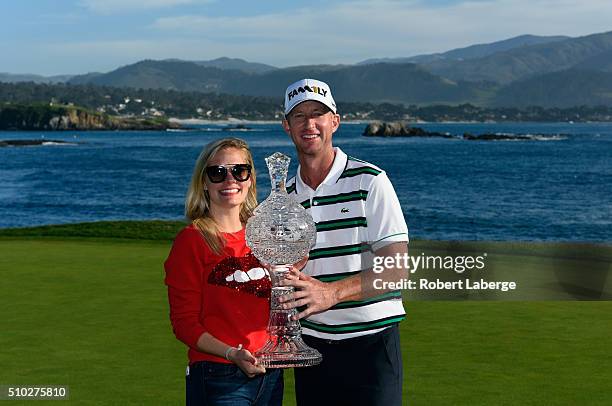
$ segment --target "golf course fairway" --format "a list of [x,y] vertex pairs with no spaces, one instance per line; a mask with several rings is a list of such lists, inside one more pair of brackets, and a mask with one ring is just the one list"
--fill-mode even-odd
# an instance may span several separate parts
[[[526,243],[455,243],[416,241],[410,245],[413,253],[449,255],[454,252],[487,253],[487,265],[496,279],[517,279],[518,288],[507,295],[446,292],[439,297],[418,292],[403,291],[407,318],[400,324],[404,367],[405,404],[413,405],[610,405],[612,314],[610,263],[612,248],[606,245]],[[23,232],[0,231],[0,295],[2,302],[0,324],[0,385],[69,385],[71,403],[82,405],[184,405],[184,376],[187,359],[185,346],[174,338],[170,327],[163,264],[171,245],[171,237],[179,226],[175,223],[161,231],[142,222],[118,232],[110,222],[85,236],[73,231]],[[575,282],[575,269],[598,273],[594,281],[584,286]],[[285,372],[285,405],[294,405],[291,369]],[[28,404],[24,400],[6,404]],[[419,270],[410,277],[419,278]]]

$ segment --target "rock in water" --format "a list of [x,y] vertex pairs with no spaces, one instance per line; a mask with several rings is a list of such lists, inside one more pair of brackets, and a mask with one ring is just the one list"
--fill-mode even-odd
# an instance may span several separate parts
[[395,122],[390,122],[372,121],[365,129],[362,135],[367,136],[372,136],[393,137],[397,136],[406,137],[431,137],[454,138],[453,136],[447,133],[431,132],[425,130],[419,127],[411,127],[402,122],[397,121]]
[[0,147],[16,147],[33,146],[37,146],[47,144],[65,144],[74,145],[74,143],[59,140],[39,139],[34,140],[0,140]]

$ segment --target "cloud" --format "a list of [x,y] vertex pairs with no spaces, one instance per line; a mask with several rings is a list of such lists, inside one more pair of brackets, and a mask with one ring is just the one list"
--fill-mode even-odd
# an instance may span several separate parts
[[[263,59],[283,64],[332,62],[353,62],[371,57],[390,56],[408,56],[420,53],[437,52],[478,43],[491,42],[523,34],[577,36],[611,29],[608,16],[612,15],[612,1],[594,0],[584,2],[541,0],[513,0],[463,1],[432,5],[424,1],[363,0],[330,5],[316,10],[307,8],[283,12],[241,17],[215,17],[191,15],[158,18],[151,27],[176,37],[201,38],[230,45],[242,41],[243,56],[254,46],[258,47]],[[280,49],[289,51],[284,55],[275,54]]]
[[22,24],[27,25],[41,25],[49,26],[51,25],[60,26],[77,24],[82,22],[87,18],[84,16],[76,12],[72,11],[73,12],[57,13],[50,13],[42,14],[30,20],[23,21]]
[[[125,40],[91,41],[59,42],[48,44],[42,49],[37,50],[38,55],[49,61],[73,61],[73,64],[78,64],[80,73],[91,72],[107,72],[122,66],[130,64],[146,59],[165,59],[174,58],[188,60],[197,60],[208,59],[228,55],[237,55],[241,48],[228,46],[203,39],[149,39],[145,40]],[[51,72],[69,72],[54,68]],[[250,54],[253,58],[258,55]],[[83,57],[87,54],[91,57]]]
[[144,59],[160,59],[178,57],[174,51],[188,49],[197,45],[184,40],[177,41],[169,40],[110,40],[108,41],[86,41],[64,42],[55,43],[47,45],[48,52],[58,57],[74,59],[87,55],[98,55],[105,59],[111,60],[109,67],[113,69],[117,67],[116,61],[125,59],[127,64]]
[[209,3],[213,0],[81,0],[79,4],[93,12],[100,14],[112,14],[131,11],[140,11],[150,9],[169,8],[183,5]]
[[[266,63],[281,67],[298,65],[352,63],[371,58],[408,56],[442,51],[474,44],[492,42],[524,34],[578,36],[611,30],[612,1],[606,0],[589,0],[580,2],[565,0],[522,0],[420,1],[362,0],[338,3],[330,2],[324,7],[310,5],[294,9],[234,17],[227,16],[189,15],[179,5],[199,0],[151,0],[145,7],[177,7],[171,11],[185,14],[171,17],[164,13],[144,26],[119,25],[120,34],[115,30],[94,36],[95,30],[84,41],[75,36],[59,37],[17,47],[14,40],[0,42],[0,50],[6,55],[19,55],[25,48],[30,52],[6,63],[7,68],[21,63],[23,71],[31,71],[33,66],[55,73],[95,71],[106,71],[144,59],[179,58],[189,60],[203,60],[226,56]],[[144,5],[145,1],[125,0],[81,0],[100,10],[131,10]],[[226,7],[225,3],[217,2],[218,6]]]

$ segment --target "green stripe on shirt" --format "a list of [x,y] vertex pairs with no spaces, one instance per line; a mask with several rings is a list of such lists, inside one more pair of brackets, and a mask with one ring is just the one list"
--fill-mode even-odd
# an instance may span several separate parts
[[336,309],[351,308],[360,307],[388,300],[402,300],[402,292],[398,290],[389,292],[370,298],[359,301],[353,301],[341,302],[330,308],[331,310]]
[[333,195],[324,196],[316,197],[312,199],[312,206],[318,206],[325,205],[355,201],[363,200],[364,201],[367,199],[368,191],[364,190],[358,190],[358,191]]
[[365,167],[354,168],[345,170],[340,176],[339,179],[357,176],[363,174],[373,175],[376,176],[381,173],[381,171],[373,168],[371,167],[367,167],[363,166]]
[[330,231],[334,230],[350,228],[359,227],[367,227],[367,221],[365,217],[355,217],[351,218],[338,219],[320,222],[316,223],[316,229],[318,232],[325,231]]
[[397,315],[368,322],[353,323],[332,325],[317,323],[306,320],[300,320],[300,326],[321,332],[333,334],[338,334],[358,332],[383,328],[384,327],[402,321],[405,317],[405,315]]
[[348,255],[358,254],[365,251],[369,250],[369,244],[363,243],[349,245],[321,248],[311,250],[309,254],[309,258],[310,260]]

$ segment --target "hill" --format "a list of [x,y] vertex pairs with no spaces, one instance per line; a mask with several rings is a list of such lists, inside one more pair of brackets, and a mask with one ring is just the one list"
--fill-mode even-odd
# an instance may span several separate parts
[[488,81],[506,84],[514,81],[552,72],[566,70],[594,60],[600,65],[609,66],[612,62],[612,31],[607,33],[597,34],[546,43],[514,48],[507,51],[495,53],[485,57],[461,61],[445,60],[439,60],[421,65],[431,72],[455,80],[478,81]]
[[45,76],[29,74],[22,74],[0,73],[0,82],[11,83],[25,82],[42,83],[62,83],[67,81],[74,75],[67,75]]
[[[480,106],[514,106],[523,107],[537,103],[542,106],[612,105],[610,98],[605,95],[607,91],[590,84],[584,87],[577,85],[586,81],[585,71],[612,72],[612,32],[575,38],[522,36],[488,44],[480,44],[443,53],[389,61],[394,63],[365,63],[354,65],[316,65],[276,68],[235,59],[223,58],[211,61],[193,62],[174,60],[159,61],[147,60],[125,66],[105,74],[90,74],[72,78],[69,83],[74,84],[88,83],[98,85],[147,89],[159,89],[276,98],[283,94],[287,84],[304,77],[315,77],[329,83],[334,89],[334,97],[340,102],[396,103],[421,105],[469,103]],[[522,87],[525,79],[541,96],[534,99],[523,95]],[[566,72],[559,76],[545,76],[555,72]],[[554,99],[546,98],[547,93],[557,95]],[[578,91],[580,101],[572,94]],[[564,82],[557,81],[562,75]],[[409,60],[419,63],[402,62]],[[509,85],[518,81],[514,87]]]
[[[45,84],[36,84],[31,83],[0,83],[0,93],[5,106],[37,104],[47,106],[52,105],[81,106],[95,112],[126,117],[151,117],[158,118],[169,117],[214,120],[242,119],[247,120],[280,120],[282,116],[282,93],[271,97],[249,96],[153,89],[139,89],[89,85]],[[386,103],[373,103],[365,101],[341,101],[338,108],[343,120],[365,120],[456,121],[543,121],[547,122],[580,121],[612,121],[612,107],[583,105],[578,107],[545,109],[541,107],[532,107],[512,108],[502,107],[490,108],[478,107],[467,103],[463,104],[445,105],[436,104],[423,106]],[[518,102],[531,101],[518,96]],[[27,119],[24,125],[29,125]],[[4,106],[0,103],[0,110]]]
[[520,107],[530,104],[550,108],[554,107],[563,108],[582,105],[587,106],[612,105],[612,72],[605,72],[575,69],[545,74],[534,77],[513,82],[498,91],[492,104],[496,106],[513,106]]
[[230,70],[201,66],[194,62],[174,61],[157,61],[147,60],[120,68],[107,74],[91,77],[74,77],[69,84],[89,83],[99,85],[148,89],[160,89],[271,97],[280,97],[288,84],[301,78],[314,76],[333,85],[335,98],[342,101],[418,103],[458,103],[466,101],[478,101],[490,92],[491,86],[464,82],[455,82],[430,73],[414,64],[376,64],[356,66],[350,65],[327,65],[303,66],[273,70],[257,75],[234,70]]
[[263,73],[278,69],[275,67],[270,65],[259,63],[249,62],[242,59],[236,58],[221,57],[213,60],[203,61],[192,61],[195,63],[202,66],[223,69],[238,70],[247,73],[256,73],[254,74]]
[[119,87],[125,87],[149,89],[168,89],[186,91],[221,92],[224,85],[227,81],[240,80],[251,75],[235,70],[225,70],[213,67],[200,66],[196,63],[176,60],[162,61],[145,60],[140,62],[122,67],[108,73],[94,76],[78,76],[71,79],[68,83],[73,84],[80,84],[89,83],[97,85],[105,85]]
[[423,64],[430,63],[441,60],[452,60],[456,61],[479,58],[516,48],[537,44],[549,43],[564,40],[570,38],[566,36],[546,36],[523,35],[499,41],[483,44],[477,44],[461,48],[454,49],[441,53],[437,53],[398,58],[386,58],[370,59],[363,61],[357,64],[388,63],[412,63]]
[[480,100],[483,94],[489,92],[489,87],[467,82],[454,82],[430,73],[414,64],[382,64],[360,65],[362,66],[346,65],[305,66],[281,69],[258,76],[257,81],[251,80],[229,83],[225,89],[229,93],[238,94],[238,93],[276,97],[283,94],[288,84],[304,77],[315,77],[332,85],[336,101],[348,102],[399,103],[409,104],[458,103],[470,100]]
[[[145,60],[119,68],[107,73],[90,73],[73,77],[67,82],[71,85],[89,85],[136,89],[155,89],[171,91],[258,98],[264,97],[282,101],[282,95],[289,83],[305,77],[315,77],[329,83],[334,90],[334,96],[339,103],[386,103],[423,106],[438,104],[456,105],[466,103],[481,107],[524,107],[536,105],[547,107],[595,106],[599,105],[612,106],[607,85],[608,81],[606,73],[612,72],[612,31],[575,38],[560,36],[542,36],[525,35],[486,44],[478,44],[441,53],[402,58],[389,58],[365,61],[355,65],[308,65],[283,68],[227,57],[206,61],[160,60]],[[206,102],[189,110],[204,110],[218,119],[226,113],[215,114],[215,105]],[[26,80],[29,76],[18,78],[14,75],[5,76],[7,81]],[[33,81],[47,81],[51,78],[29,78]],[[270,112],[266,112],[253,116],[261,118]],[[594,81],[595,77],[602,81],[600,86]]]

